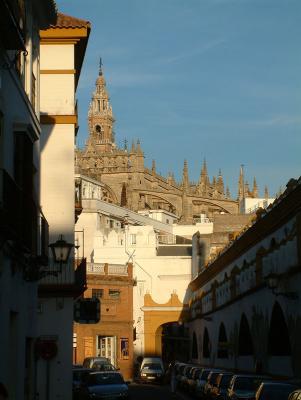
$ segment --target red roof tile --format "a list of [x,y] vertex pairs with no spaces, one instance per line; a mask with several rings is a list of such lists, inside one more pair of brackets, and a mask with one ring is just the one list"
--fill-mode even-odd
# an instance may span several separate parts
[[61,13],[57,13],[57,20],[55,25],[51,25],[52,28],[75,28],[90,27],[90,22],[86,20],[81,19]]

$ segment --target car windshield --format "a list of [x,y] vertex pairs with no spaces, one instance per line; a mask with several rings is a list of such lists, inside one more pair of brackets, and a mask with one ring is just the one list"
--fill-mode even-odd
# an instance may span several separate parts
[[105,363],[99,362],[95,363],[94,363],[92,368],[95,369],[103,371],[114,371],[115,369],[113,365]]
[[281,400],[285,398],[286,399],[290,393],[291,393],[298,388],[297,387],[293,385],[286,384],[282,385],[280,384],[276,384],[278,385],[272,385],[264,386],[262,392],[260,396],[260,400]]
[[88,376],[87,383],[88,386],[101,385],[124,384],[124,381],[121,375],[117,373],[99,373],[97,374],[91,374]]
[[258,387],[261,382],[261,380],[257,377],[239,377],[235,379],[234,388],[234,390],[238,390],[255,391]]
[[215,384],[218,376],[219,376],[219,372],[215,373],[212,373],[210,377],[209,382],[211,384]]
[[220,384],[219,386],[224,389],[227,388],[228,388],[229,385],[233,375],[223,375],[221,379]]
[[207,378],[210,372],[209,370],[204,370],[206,371],[203,371],[200,377],[201,380],[207,380]]
[[144,365],[142,369],[160,370],[162,370],[162,368],[160,364],[152,363],[148,363],[144,364]]

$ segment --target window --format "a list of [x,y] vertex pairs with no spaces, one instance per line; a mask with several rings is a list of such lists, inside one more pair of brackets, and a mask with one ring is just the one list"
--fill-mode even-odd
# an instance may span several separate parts
[[92,289],[92,298],[102,298],[103,296],[103,289]]
[[127,338],[121,338],[120,341],[120,347],[121,359],[127,360],[128,358],[129,360],[129,339]]
[[110,228],[114,228],[114,221],[112,220],[110,220]]
[[109,289],[109,295],[111,298],[118,299],[120,298],[120,290],[114,289]]
[[136,234],[130,234],[130,244],[132,245],[136,245]]

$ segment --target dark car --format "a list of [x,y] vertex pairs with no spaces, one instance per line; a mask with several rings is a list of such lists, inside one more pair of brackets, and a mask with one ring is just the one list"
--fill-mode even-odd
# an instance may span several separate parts
[[140,372],[140,381],[143,382],[159,382],[159,383],[163,382],[164,376],[164,372],[162,368],[162,365],[158,363],[145,363],[141,369]]
[[[285,382],[262,382],[256,393],[256,400],[287,400],[289,395],[297,389],[299,388],[297,385]],[[300,398],[301,400],[301,395]]]
[[301,389],[295,391],[289,395],[288,400],[301,400]]
[[204,395],[206,399],[211,399],[211,394],[213,390],[216,386],[217,379],[219,375],[222,371],[211,371],[209,375],[208,376],[207,381],[204,388]]
[[79,399],[78,394],[79,390],[87,375],[93,371],[92,369],[75,367],[72,372],[73,376],[73,380],[72,384],[73,390],[73,399],[75,400]]
[[97,362],[111,364],[110,360],[108,358],[104,357],[88,357],[84,359],[83,363],[83,367],[86,368],[92,368],[94,364],[95,363]]
[[105,362],[99,361],[95,361],[92,366],[93,371],[94,370],[101,371],[116,371],[119,370],[112,365],[112,364]]
[[195,391],[194,390],[195,396],[195,397],[200,398],[204,398],[204,394],[205,386],[207,382],[207,379],[212,369],[204,368],[201,372],[196,380]]
[[229,400],[238,400],[242,399],[255,400],[256,391],[262,382],[268,378],[262,376],[244,375],[234,375],[232,379],[228,389],[227,394]]
[[212,399],[225,400],[227,399],[227,390],[230,384],[231,380],[233,376],[233,373],[227,372],[223,373],[220,373],[217,378],[216,381],[216,385],[212,388],[211,393],[211,397]]
[[127,383],[124,381],[123,377],[119,372],[113,371],[109,371],[107,372],[92,372],[86,376],[79,390],[79,396],[80,400],[88,400],[92,399],[98,400],[102,399],[119,400],[127,400],[129,397],[129,391]]

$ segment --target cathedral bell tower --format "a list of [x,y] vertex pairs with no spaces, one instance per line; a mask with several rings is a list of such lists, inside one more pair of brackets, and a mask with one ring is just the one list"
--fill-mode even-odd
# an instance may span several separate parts
[[111,152],[115,147],[113,131],[113,127],[114,119],[111,106],[109,102],[109,98],[102,69],[102,62],[100,58],[99,73],[96,82],[96,88],[94,92],[90,103],[88,115],[88,122],[90,138],[96,146],[97,149],[101,152]]

